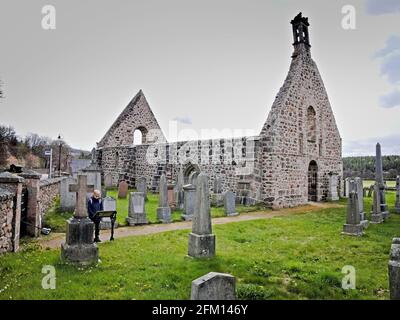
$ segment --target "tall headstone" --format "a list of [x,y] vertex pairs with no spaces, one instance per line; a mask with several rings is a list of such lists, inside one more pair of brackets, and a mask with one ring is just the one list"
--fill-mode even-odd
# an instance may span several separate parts
[[76,192],[77,201],[74,216],[67,221],[66,242],[61,245],[61,257],[64,262],[71,263],[75,263],[83,265],[93,264],[98,262],[98,246],[93,242],[94,223],[88,218],[87,214],[86,193],[94,191],[94,186],[87,186],[87,176],[85,175],[78,174],[78,185],[70,185],[70,192]]
[[113,178],[111,173],[106,173],[104,176],[104,185],[106,189],[109,189],[113,187],[114,186],[113,183]]
[[128,216],[126,219],[127,222],[130,226],[134,225],[147,224],[148,222],[145,207],[145,194],[142,192],[132,192],[131,194],[130,192],[129,205],[129,209]]
[[344,187],[345,191],[344,189],[345,193],[344,191],[344,197],[347,198],[349,197],[350,187],[350,178],[346,178],[344,182]]
[[400,214],[400,176],[397,176],[396,181],[396,195],[395,208],[395,212]]
[[[104,211],[117,211],[117,205],[116,201],[113,197],[107,196],[102,199]],[[100,225],[100,229],[104,230],[107,229],[111,229],[112,225],[111,220],[109,217],[103,217],[101,220]],[[118,226],[118,222],[116,221],[115,220],[114,227],[116,227]]]
[[189,235],[188,255],[195,258],[209,258],[215,256],[215,236],[212,232],[212,228],[210,208],[209,186],[208,177],[205,173],[201,173],[197,178],[196,193],[195,210],[192,227],[192,231]]
[[196,191],[196,187],[193,185],[189,184],[184,186],[183,185],[184,197],[184,207],[182,217],[184,220],[189,221],[193,220],[194,215],[195,211]]
[[388,266],[389,285],[390,297],[391,300],[400,300],[400,238],[394,238],[392,242],[390,254],[390,258]]
[[158,220],[164,223],[170,223],[171,221],[171,210],[168,204],[168,190],[167,179],[165,174],[161,174],[163,175],[160,177],[159,190],[159,206],[157,209],[157,216]]
[[373,198],[373,202],[371,216],[371,223],[375,223],[376,224],[381,223],[383,222],[383,218],[381,210],[380,193],[380,191],[379,186],[377,182],[375,182],[374,187]]
[[197,279],[192,282],[191,295],[191,300],[236,300],[236,284],[235,277],[229,274],[211,272]]
[[144,194],[144,198],[146,202],[147,200],[147,181],[145,177],[142,177],[138,179],[136,185],[137,192],[140,192]]
[[361,236],[363,233],[363,227],[360,223],[360,212],[359,208],[358,195],[356,191],[352,190],[351,190],[349,194],[348,202],[347,207],[347,217],[346,224],[344,224],[342,234],[357,236]]
[[175,193],[175,197],[176,207],[179,209],[184,209],[184,192],[183,188],[184,184],[184,178],[183,169],[181,165],[177,178],[177,181],[174,189]]
[[338,175],[332,173],[330,174],[329,175],[328,195],[327,197],[328,201],[335,201],[339,200],[338,187],[339,180],[338,179]]
[[228,216],[234,216],[238,215],[235,204],[236,202],[236,198],[235,194],[231,191],[226,191],[224,195],[224,204],[225,214]]
[[363,185],[363,181],[361,178],[357,177],[354,180],[353,185],[354,186],[349,188],[353,188],[356,192],[358,197],[360,216],[360,220],[361,226],[362,224],[364,228],[367,228],[369,223],[366,217],[364,209],[364,200]]
[[375,177],[375,181],[378,183],[380,195],[380,203],[382,216],[384,220],[388,219],[389,217],[389,213],[386,202],[385,189],[385,185],[383,177],[383,169],[382,162],[381,147],[379,143],[377,143],[376,148],[376,156]]
[[121,199],[125,199],[127,198],[128,190],[128,186],[127,182],[123,180],[123,181],[120,182],[118,186],[118,198]]
[[77,183],[76,179],[71,177],[70,177],[63,179],[60,184],[60,210],[63,212],[72,212],[75,210],[76,198],[76,193],[74,192],[70,192],[69,187],[70,185],[75,184]]

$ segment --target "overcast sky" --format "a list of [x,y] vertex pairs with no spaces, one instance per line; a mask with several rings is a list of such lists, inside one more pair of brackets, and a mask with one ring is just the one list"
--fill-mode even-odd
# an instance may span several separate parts
[[[290,21],[299,11],[309,17],[311,50],[323,78],[343,141],[344,155],[358,155],[373,154],[375,142],[381,141],[383,154],[400,154],[400,0],[311,0],[307,1],[225,0],[58,0],[0,0],[0,27],[1,33],[0,72],[5,98],[0,103],[0,124],[12,125],[20,135],[33,132],[55,138],[60,133],[71,146],[89,150],[99,141],[116,118],[138,91],[142,89],[165,134],[169,137],[169,121],[178,119],[180,128],[191,128],[200,133],[200,129],[241,130],[246,134],[259,133],[279,89],[282,85],[288,71],[293,42]],[[49,4],[56,8],[56,30],[42,29],[42,7]],[[347,30],[342,27],[343,5],[353,5],[356,10],[356,30]]]

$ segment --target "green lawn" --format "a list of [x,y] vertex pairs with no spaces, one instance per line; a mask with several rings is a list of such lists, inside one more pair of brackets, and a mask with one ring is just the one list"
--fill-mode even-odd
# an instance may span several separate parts
[[[363,186],[365,187],[369,187],[375,183],[375,181],[373,180],[363,180]],[[386,181],[387,186],[390,187],[395,187],[396,185],[396,181],[388,181],[390,180]]]
[[[195,260],[187,257],[188,230],[174,231],[157,234],[118,239],[111,243],[107,242],[99,244],[101,261],[96,267],[78,269],[74,267],[60,264],[60,249],[41,251],[32,243],[25,245],[20,253],[6,254],[0,257],[0,299],[189,299],[192,280],[211,271],[232,273],[237,279],[237,290],[239,299],[388,299],[387,263],[392,238],[400,234],[400,216],[392,214],[388,222],[378,225],[371,225],[363,237],[341,236],[342,226],[345,220],[345,208],[331,208],[302,214],[214,226],[217,242],[217,256],[211,260]],[[357,290],[345,290],[341,289],[342,269],[346,264],[356,267]],[[43,265],[52,265],[56,268],[57,290],[44,290],[41,286]],[[388,193],[387,200],[391,209],[394,203],[394,193]],[[368,215],[372,198],[366,198],[365,203]]]

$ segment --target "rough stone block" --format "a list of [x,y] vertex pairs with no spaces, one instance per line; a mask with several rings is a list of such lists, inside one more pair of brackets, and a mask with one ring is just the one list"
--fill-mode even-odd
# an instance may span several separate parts
[[235,277],[229,274],[211,272],[197,279],[192,282],[191,295],[191,300],[236,300],[236,284]]
[[189,237],[188,255],[192,257],[199,258],[210,258],[215,256],[215,236],[214,234],[202,235],[191,233],[190,232]]

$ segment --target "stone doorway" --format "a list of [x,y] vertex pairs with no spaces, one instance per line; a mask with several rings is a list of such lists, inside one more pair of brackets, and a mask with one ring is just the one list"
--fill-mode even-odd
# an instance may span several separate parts
[[311,161],[308,168],[308,201],[317,201],[317,192],[318,174],[318,167],[316,162],[315,161]]

